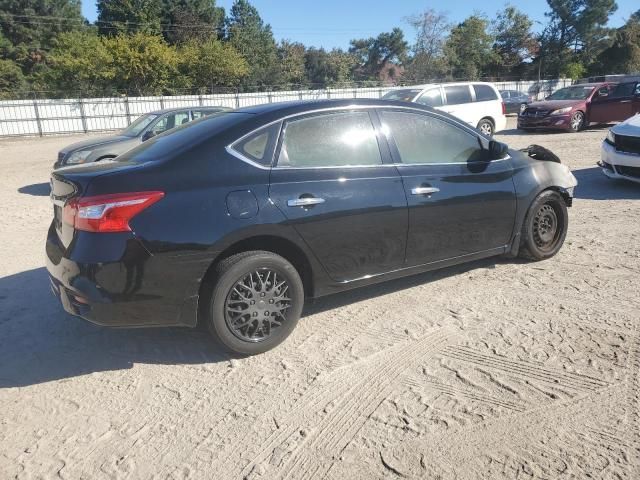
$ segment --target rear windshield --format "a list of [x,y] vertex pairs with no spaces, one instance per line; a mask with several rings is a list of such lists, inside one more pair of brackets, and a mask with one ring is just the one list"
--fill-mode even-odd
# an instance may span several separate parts
[[178,156],[182,153],[202,143],[211,139],[218,134],[245,121],[252,114],[225,111],[209,115],[167,131],[147,141],[117,157],[114,161],[143,163],[153,161],[159,161]]
[[574,86],[563,88],[555,92],[546,99],[550,100],[582,100],[587,99],[594,89],[594,86]]
[[417,89],[403,89],[399,90],[394,90],[387,93],[382,98],[386,100],[394,100],[401,101],[410,102],[423,90]]

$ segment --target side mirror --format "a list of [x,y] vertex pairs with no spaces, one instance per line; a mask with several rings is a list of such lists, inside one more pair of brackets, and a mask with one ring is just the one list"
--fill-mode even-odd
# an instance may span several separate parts
[[155,133],[151,130],[149,130],[145,132],[142,137],[142,142],[144,142],[155,136]]
[[600,89],[598,92],[598,97],[604,98],[609,96],[609,92],[608,89]]
[[496,160],[504,158],[508,153],[508,146],[504,143],[494,140],[489,141],[489,148],[488,148],[490,160]]

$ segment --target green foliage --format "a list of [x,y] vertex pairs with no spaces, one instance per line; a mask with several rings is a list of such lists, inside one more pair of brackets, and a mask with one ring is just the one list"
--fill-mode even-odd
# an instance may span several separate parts
[[451,27],[447,16],[443,13],[439,13],[432,9],[428,9],[420,14],[407,18],[408,23],[416,30],[416,44],[412,47],[413,55],[409,61],[405,73],[405,80],[409,82],[420,82],[434,78],[442,78],[448,70],[448,62],[443,53],[443,47]]
[[98,13],[97,23],[101,35],[114,36],[129,33],[143,33],[157,35],[161,33],[162,29],[162,0],[100,0],[96,2]]
[[329,87],[338,85],[352,80],[352,73],[357,64],[356,58],[351,54],[339,49],[335,49],[329,52],[323,49],[309,48],[305,55],[305,68],[308,82],[314,87],[325,86]]
[[571,62],[565,65],[564,65],[560,73],[565,78],[570,78],[574,80],[578,79],[583,78],[586,72],[586,68],[581,63],[577,62]]
[[183,45],[178,51],[179,63],[178,69],[185,83],[192,88],[212,88],[218,86],[235,86],[249,73],[249,67],[245,59],[230,45],[212,37],[202,42],[197,42],[193,40]]
[[397,67],[402,64],[406,60],[408,49],[408,43],[405,41],[403,31],[399,28],[395,28],[390,32],[381,34],[375,38],[352,40],[349,52],[354,55],[358,63],[356,74],[359,80],[382,80],[389,79],[394,80],[399,77]]
[[283,40],[278,46],[278,58],[281,70],[280,75],[281,80],[283,84],[300,85],[306,83],[305,60],[306,47],[300,43]]
[[185,43],[189,41],[207,39],[211,37],[221,39],[223,35],[225,14],[224,8],[216,6],[215,0],[163,0],[162,15],[163,32],[166,40],[171,44]]
[[514,7],[509,5],[496,18],[492,23],[492,29],[495,40],[493,48],[496,55],[496,59],[498,69],[509,68],[515,68],[525,60],[533,56],[536,52],[538,45],[531,30],[533,23],[531,19],[524,13]]
[[264,23],[256,8],[246,0],[236,0],[231,8],[230,15],[227,21],[227,33],[229,42],[246,60],[250,68],[249,75],[243,80],[242,85],[245,89],[277,84],[280,80],[278,65],[278,52],[275,40],[270,25]]
[[19,66],[13,60],[0,60],[0,99],[5,98],[11,98],[13,92],[20,91],[26,87],[25,79]]
[[450,76],[455,79],[466,79],[470,80],[477,79],[486,74],[487,66],[493,61],[494,55],[492,50],[493,36],[487,31],[488,21],[479,15],[472,15],[453,28],[444,46],[445,55],[448,57],[450,65]]
[[613,44],[601,53],[596,64],[592,68],[593,74],[616,73],[634,73],[640,71],[640,10],[630,18],[627,24],[617,30],[614,35]]

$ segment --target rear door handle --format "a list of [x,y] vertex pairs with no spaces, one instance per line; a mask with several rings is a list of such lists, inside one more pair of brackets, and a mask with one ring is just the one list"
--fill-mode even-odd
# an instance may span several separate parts
[[619,103],[631,103],[631,100],[624,100]]
[[289,207],[306,207],[324,203],[326,199],[314,197],[302,197],[304,198],[291,199],[286,202]]
[[439,188],[431,187],[416,187],[411,190],[412,195],[431,195],[431,194],[439,192],[440,190]]

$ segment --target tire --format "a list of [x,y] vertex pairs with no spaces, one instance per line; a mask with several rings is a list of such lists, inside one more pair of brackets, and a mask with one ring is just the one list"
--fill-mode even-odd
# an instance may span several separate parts
[[547,259],[556,255],[562,246],[566,237],[568,226],[568,213],[566,204],[562,196],[556,191],[548,190],[541,193],[532,203],[527,213],[522,229],[519,256],[531,260],[538,261]]
[[482,134],[490,138],[493,136],[495,128],[493,123],[490,119],[484,118],[478,123],[477,128]]
[[570,120],[569,127],[569,132],[576,133],[583,129],[585,125],[585,116],[583,112],[577,110],[572,116]]
[[215,268],[215,282],[212,288],[206,322],[211,335],[228,350],[241,355],[256,355],[272,349],[284,341],[294,329],[300,317],[304,302],[304,287],[299,274],[293,265],[281,256],[265,251],[250,251],[237,254],[223,260]]

